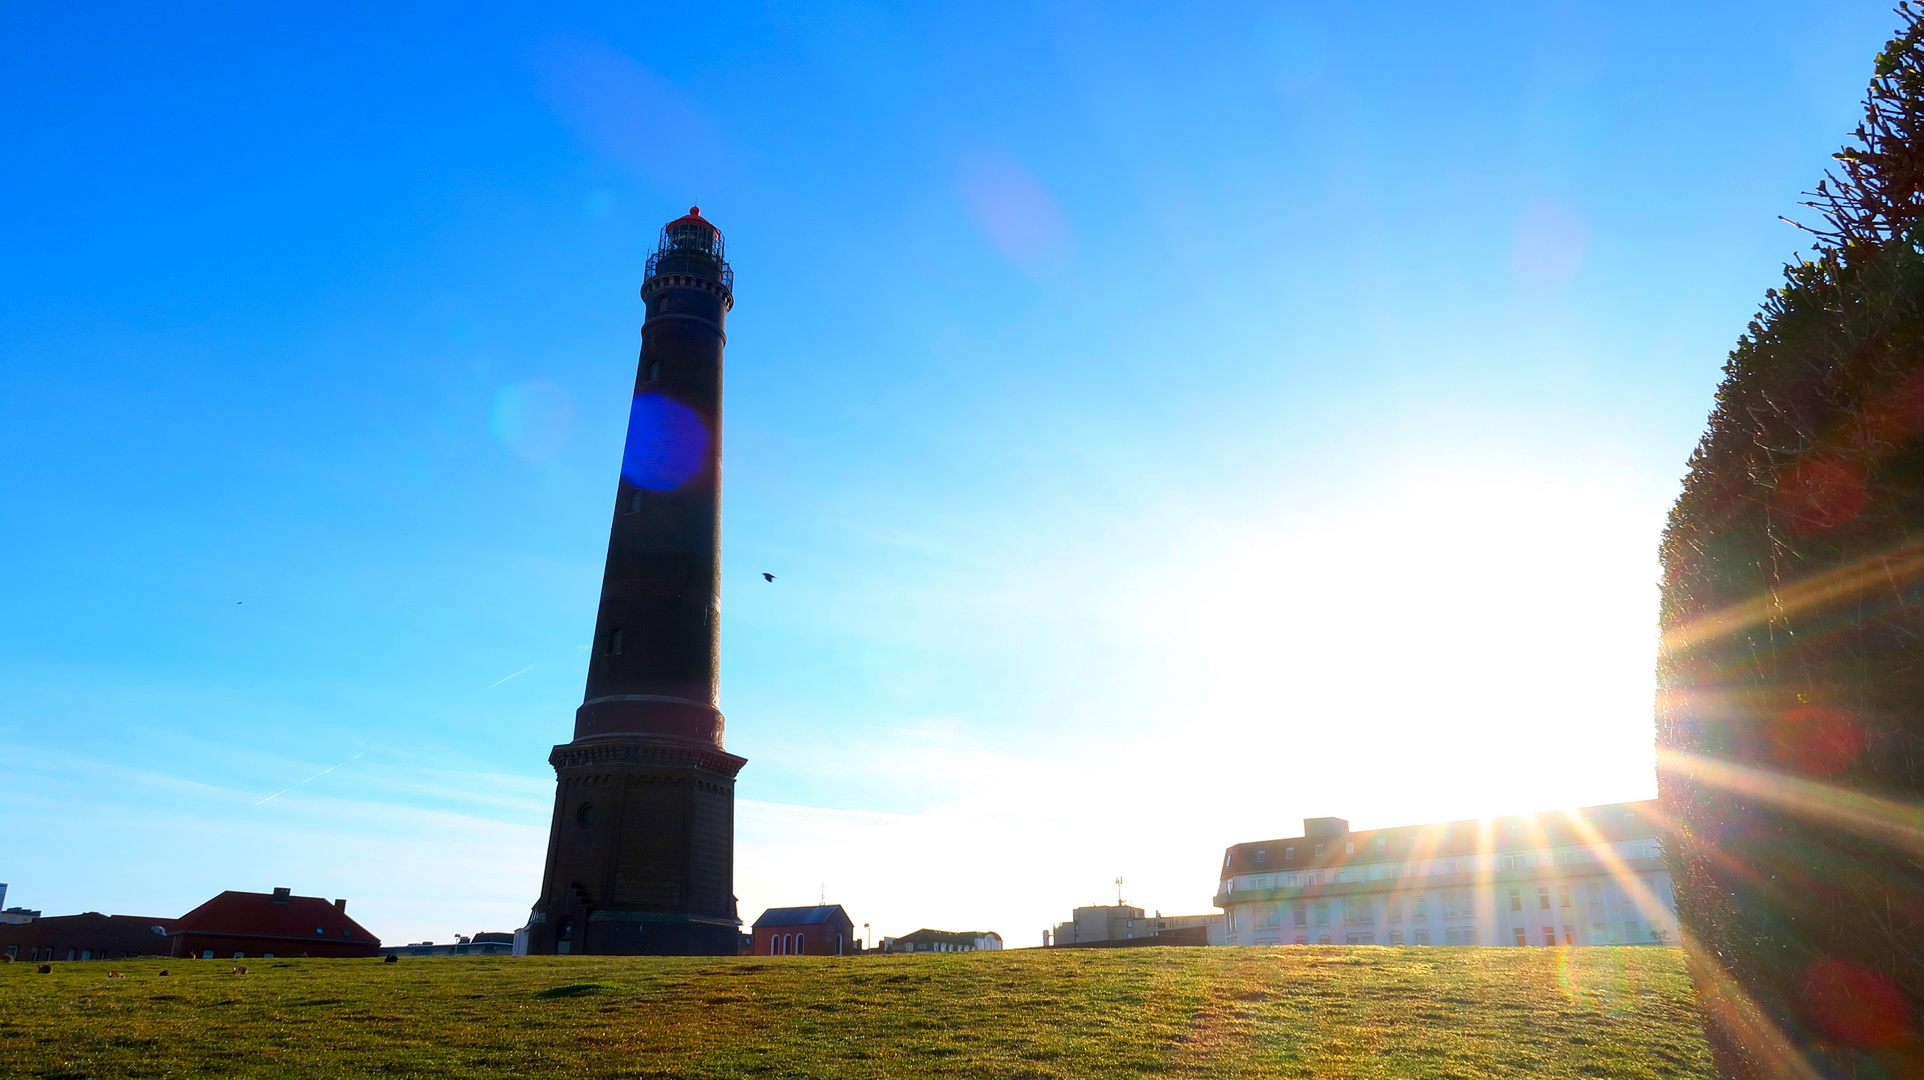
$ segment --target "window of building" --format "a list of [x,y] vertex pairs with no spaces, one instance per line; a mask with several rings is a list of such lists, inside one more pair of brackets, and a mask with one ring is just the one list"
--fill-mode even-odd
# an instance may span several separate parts
[[1625,942],[1633,942],[1639,940],[1640,928],[1640,924],[1638,920],[1632,919],[1626,919],[1624,926],[1624,938]]
[[1346,924],[1373,923],[1372,906],[1368,897],[1352,897],[1343,899],[1343,920]]
[[212,950],[204,950],[202,953],[202,959],[212,959],[214,955]]
[[1258,849],[1256,853],[1256,860],[1258,863],[1262,863],[1266,862],[1266,849]]
[[246,955],[243,951],[235,951],[232,955],[232,959],[244,959]]
[[1546,910],[1551,907],[1550,896],[1550,889],[1546,886],[1540,886],[1538,890],[1539,909]]
[[1413,944],[1421,946],[1426,946],[1430,944],[1430,935],[1428,929],[1418,929],[1413,932]]
[[1318,944],[1324,945],[1328,945],[1332,943],[1330,934],[1323,934],[1318,937]]
[[1603,894],[1601,884],[1596,882],[1591,882],[1588,889],[1589,904],[1593,907],[1600,907],[1603,903]]
[[1523,946],[1527,944],[1527,937],[1525,929],[1521,927],[1518,927],[1513,930],[1515,946]]
[[1501,869],[1519,869],[1526,868],[1530,865],[1528,856],[1524,854],[1510,854],[1501,856]]
[[1428,918],[1429,903],[1427,897],[1418,897],[1412,903],[1411,922],[1426,922]]
[[1224,868],[1227,869],[1231,864],[1231,860],[1232,856],[1226,853],[1225,857]]
[[1350,934],[1346,935],[1346,944],[1353,945],[1367,945],[1374,944],[1374,937],[1373,933],[1361,933],[1359,934]]
[[1541,928],[1543,943],[1546,947],[1557,945],[1557,937],[1554,927],[1546,926]]
[[625,634],[623,628],[617,627],[611,632],[607,649],[607,655],[620,655],[623,650]]
[[1571,889],[1568,884],[1558,886],[1559,908],[1568,908],[1572,907]]
[[1513,888],[1508,890],[1510,911],[1522,911],[1521,894],[1519,889]]
[[1300,927],[1308,925],[1308,904],[1304,901],[1299,900],[1294,902],[1292,906],[1293,920],[1294,925]]
[[1325,926],[1329,924],[1329,902],[1325,900],[1319,900],[1314,903],[1316,924],[1320,926]]
[[1399,899],[1391,899],[1386,901],[1385,910],[1387,923],[1397,924],[1403,922],[1403,902]]
[[1307,935],[1296,935],[1293,942],[1297,945],[1307,945],[1309,940]]
[[1345,841],[1345,854],[1354,854],[1354,841]]
[[1564,944],[1569,945],[1574,945],[1574,926],[1566,923],[1563,927]]
[[652,360],[647,363],[645,370],[645,381],[653,382],[659,379],[660,373],[660,360]]
[[1285,846],[1285,857],[1286,861],[1293,862],[1295,858],[1295,846]]
[[1323,856],[1325,849],[1325,845],[1320,843],[1314,846],[1314,854],[1317,858]]
[[1604,935],[1607,931],[1607,924],[1601,921],[1592,923],[1592,931],[1594,935]]
[[1399,946],[1404,944],[1404,936],[1402,931],[1397,930],[1389,932],[1389,944],[1395,946]]
[[1387,838],[1383,837],[1378,837],[1375,842],[1377,850],[1380,853],[1385,851],[1387,846]]

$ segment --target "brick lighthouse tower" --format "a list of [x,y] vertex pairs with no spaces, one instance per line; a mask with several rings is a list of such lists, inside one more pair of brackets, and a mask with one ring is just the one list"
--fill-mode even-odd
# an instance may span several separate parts
[[740,923],[732,893],[734,777],[746,761],[723,750],[723,718],[717,708],[719,609],[719,491],[724,318],[732,305],[732,277],[720,232],[693,209],[663,227],[640,292],[646,304],[641,349],[585,691],[571,743],[555,747],[550,757],[558,779],[542,892],[531,913],[528,950],[537,954],[735,954]]

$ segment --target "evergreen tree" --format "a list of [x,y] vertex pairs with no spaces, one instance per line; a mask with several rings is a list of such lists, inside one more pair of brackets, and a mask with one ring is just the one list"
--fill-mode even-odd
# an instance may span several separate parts
[[1817,212],[1811,257],[1791,265],[1729,357],[1714,409],[1664,533],[1658,725],[1660,795],[1672,828],[1668,850],[1693,974],[1719,1064],[1731,1078],[1924,1076],[1924,523],[1924,18],[1909,0],[1898,7],[1902,31],[1877,58],[1863,121],[1807,204]]

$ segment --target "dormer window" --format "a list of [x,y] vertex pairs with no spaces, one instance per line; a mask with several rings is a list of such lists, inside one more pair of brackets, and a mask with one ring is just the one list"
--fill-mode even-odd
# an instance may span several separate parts
[[1294,846],[1286,846],[1285,851],[1285,858],[1286,862],[1294,862],[1296,855]]
[[1319,858],[1323,856],[1325,851],[1325,845],[1320,843],[1315,845],[1314,850],[1314,856]]
[[1256,861],[1259,863],[1266,863],[1266,849],[1258,849],[1256,856]]

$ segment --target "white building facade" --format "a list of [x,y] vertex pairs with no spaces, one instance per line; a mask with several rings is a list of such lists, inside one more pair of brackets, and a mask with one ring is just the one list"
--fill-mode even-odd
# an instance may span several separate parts
[[1524,816],[1352,832],[1343,818],[1306,819],[1303,836],[1233,845],[1226,852],[1215,905],[1224,912],[1224,940],[1231,945],[1338,944],[1526,946],[1676,943],[1675,907],[1654,800]]

